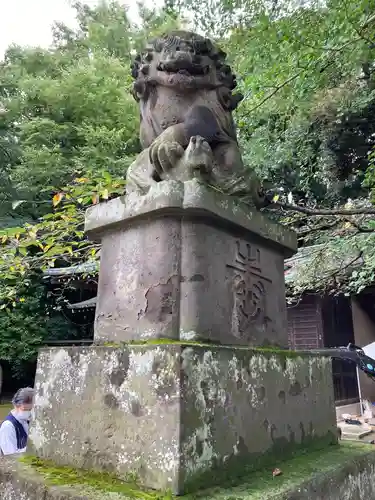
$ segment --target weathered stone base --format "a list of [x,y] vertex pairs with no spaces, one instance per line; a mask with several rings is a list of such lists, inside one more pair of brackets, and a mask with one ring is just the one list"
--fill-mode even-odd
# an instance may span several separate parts
[[121,479],[134,475],[142,485],[159,490],[169,489],[178,494],[203,488],[233,476],[240,476],[279,457],[285,458],[299,447],[323,447],[337,441],[330,358],[304,357],[293,352],[252,350],[241,348],[174,344],[162,345],[131,345],[120,347],[61,348],[41,350],[37,368],[35,417],[30,431],[29,452],[43,459],[50,459],[56,464],[91,470],[107,471]]
[[[373,445],[343,443],[339,446],[334,446],[325,450],[310,453],[278,464],[284,474],[272,478],[272,468],[267,468],[262,471],[246,477],[241,485],[227,488],[215,488],[201,493],[198,497],[189,495],[182,497],[187,500],[269,500],[367,500],[375,498],[375,453]],[[38,470],[31,466],[18,462],[14,459],[0,459],[0,500],[130,500],[142,498],[149,500],[172,500],[171,495],[148,492],[133,491],[133,493],[119,492],[110,484],[101,488],[93,488],[83,480],[81,484],[65,485],[57,469],[53,474],[50,469]],[[55,487],[50,484],[55,481],[61,485]]]

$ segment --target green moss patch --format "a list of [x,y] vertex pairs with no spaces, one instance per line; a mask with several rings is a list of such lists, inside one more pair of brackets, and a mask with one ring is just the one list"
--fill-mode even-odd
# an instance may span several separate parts
[[200,347],[214,349],[235,349],[253,353],[253,354],[266,355],[278,355],[284,357],[294,358],[301,357],[324,357],[324,356],[306,352],[283,349],[274,346],[254,347],[221,344],[217,343],[194,341],[183,341],[165,338],[157,338],[159,339],[137,340],[119,343],[111,342],[104,342],[102,345],[106,347],[123,348],[131,346],[133,347],[142,346],[148,346],[177,345],[184,347]]
[[[336,481],[338,485],[351,473],[356,474],[355,467],[360,463],[362,468],[370,461],[375,463],[375,446],[356,442],[345,442],[322,450],[308,451],[286,461],[280,460],[276,465],[283,473],[279,476],[273,477],[273,467],[266,467],[243,478],[242,483],[236,486],[216,487],[196,493],[179,497],[188,500],[266,500],[287,498],[308,482],[313,481],[315,489],[321,487],[328,478]],[[86,488],[103,494],[116,493],[125,499],[164,500],[171,500],[175,498],[171,493],[160,493],[153,491],[140,489],[134,478],[129,478],[129,482],[123,482],[108,474],[84,471],[66,467],[59,467],[50,462],[28,456],[20,459],[21,462],[30,467],[44,477],[46,484]]]
[[323,450],[310,451],[299,455],[292,459],[278,462],[276,466],[282,471],[282,475],[273,477],[273,468],[269,467],[250,474],[244,479],[241,485],[223,488],[213,488],[184,498],[204,500],[267,500],[283,498],[287,499],[292,493],[296,493],[306,482],[314,481],[314,487],[320,487],[328,477],[331,479],[338,478],[338,485],[348,475],[347,467],[352,467],[362,459],[364,464],[367,463],[367,458],[370,452],[375,463],[375,447],[358,442],[345,442],[339,445]]
[[223,488],[228,487],[234,487],[243,484],[247,477],[252,477],[252,474],[261,471],[277,468],[280,460],[284,462],[293,458],[309,456],[312,452],[325,453],[329,452],[332,447],[338,448],[337,437],[332,432],[328,432],[326,435],[318,438],[308,434],[304,438],[302,443],[296,443],[285,438],[281,438],[275,439],[273,446],[267,451],[263,453],[251,453],[246,456],[242,455],[233,455],[227,459],[224,464],[220,463],[215,466],[210,470],[198,473],[187,481],[185,488],[187,492],[195,492],[211,486],[219,485]]
[[76,486],[90,488],[103,493],[117,493],[124,496],[124,498],[129,499],[158,500],[169,500],[173,499],[172,494],[168,492],[164,493],[142,489],[137,483],[136,478],[129,477],[127,481],[121,481],[112,475],[105,473],[86,471],[69,467],[58,466],[50,461],[41,460],[36,457],[30,456],[25,456],[20,458],[20,462],[30,466],[44,477],[46,484],[58,486]]

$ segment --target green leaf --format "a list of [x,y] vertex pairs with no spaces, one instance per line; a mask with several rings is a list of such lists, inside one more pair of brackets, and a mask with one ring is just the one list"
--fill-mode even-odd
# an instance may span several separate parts
[[111,174],[108,172],[104,171],[102,174],[104,180],[109,184],[111,184],[113,180]]

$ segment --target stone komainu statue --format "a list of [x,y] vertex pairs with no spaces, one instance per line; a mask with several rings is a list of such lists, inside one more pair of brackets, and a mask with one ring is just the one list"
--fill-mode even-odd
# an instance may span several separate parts
[[227,55],[208,39],[196,34],[184,31],[174,31],[151,42],[142,54],[137,56],[132,66],[132,75],[135,80],[133,93],[140,106],[140,139],[143,151],[129,168],[127,174],[127,193],[135,192],[145,195],[153,184],[162,180],[173,179],[184,181],[198,176],[228,194],[239,196],[244,200],[259,207],[263,205],[264,201],[259,184],[254,174],[244,168],[237,140],[235,127],[232,114],[243,97],[239,94],[233,94],[236,84],[236,78],[225,61]]

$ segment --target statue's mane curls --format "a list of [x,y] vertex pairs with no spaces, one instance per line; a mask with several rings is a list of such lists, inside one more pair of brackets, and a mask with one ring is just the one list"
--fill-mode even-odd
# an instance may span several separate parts
[[[242,95],[232,95],[232,91],[237,87],[236,77],[233,73],[231,67],[226,62],[226,53],[222,50],[209,39],[197,34],[185,31],[175,31],[163,35],[150,41],[142,52],[137,55],[132,63],[131,70],[132,77],[136,80],[135,85],[135,89],[139,89],[144,84],[147,79],[151,79],[153,75],[149,75],[151,62],[160,59],[160,52],[174,52],[182,50],[191,54],[192,78],[198,79],[198,75],[203,75],[208,71],[212,71],[212,67],[215,68],[217,87],[220,88],[220,93],[225,94],[230,109],[234,110],[242,99]],[[207,67],[203,66],[202,61],[207,59],[214,63]]]

